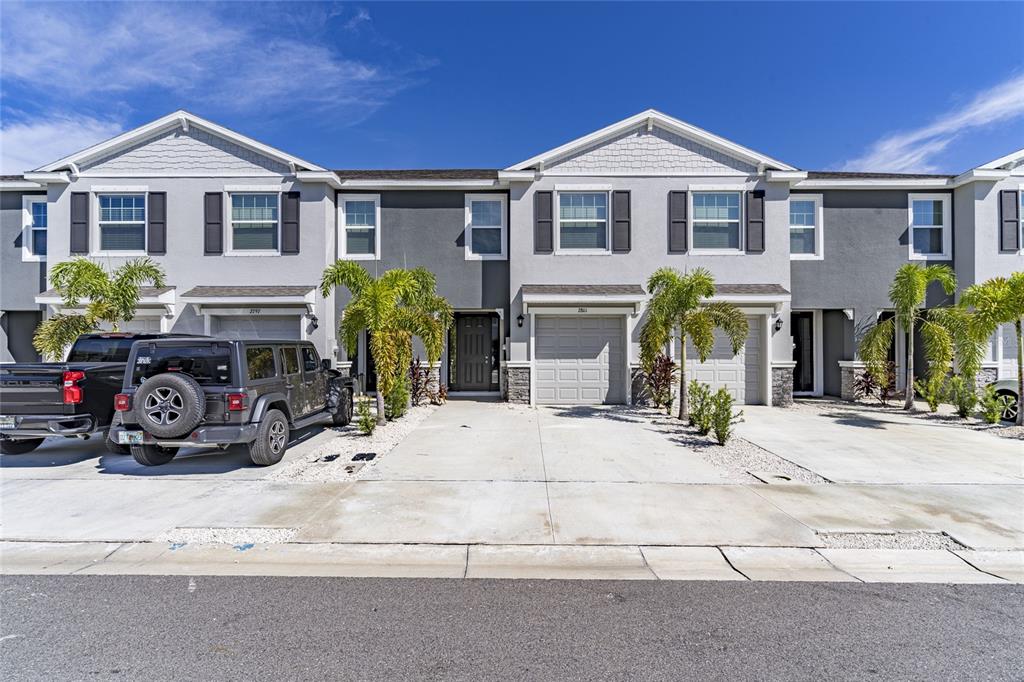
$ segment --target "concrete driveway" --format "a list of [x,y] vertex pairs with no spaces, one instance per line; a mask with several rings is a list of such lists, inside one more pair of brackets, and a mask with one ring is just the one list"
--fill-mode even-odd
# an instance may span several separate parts
[[975,431],[951,424],[928,421],[903,414],[897,409],[881,412],[838,403],[823,403],[816,409],[799,407],[785,410],[756,406],[744,407],[744,421],[736,428],[739,436],[837,483],[911,484],[1024,484],[1024,442]]

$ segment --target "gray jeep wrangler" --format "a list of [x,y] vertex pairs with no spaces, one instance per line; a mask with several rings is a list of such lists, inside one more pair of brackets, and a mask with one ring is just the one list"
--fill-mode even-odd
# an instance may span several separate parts
[[225,448],[234,443],[247,443],[252,462],[257,465],[273,465],[281,460],[287,448],[291,431],[317,424],[347,425],[352,419],[353,381],[330,368],[328,360],[321,360],[313,344],[305,341],[234,340],[207,338],[177,338],[139,341],[129,355],[122,390],[114,399],[117,416],[110,435],[112,442],[129,446],[134,460],[148,467],[168,463],[181,447]]

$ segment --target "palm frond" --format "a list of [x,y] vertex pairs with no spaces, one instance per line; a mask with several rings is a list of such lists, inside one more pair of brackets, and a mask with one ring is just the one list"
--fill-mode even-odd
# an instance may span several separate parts
[[88,299],[101,298],[105,295],[111,279],[101,265],[86,258],[79,257],[53,265],[49,275],[51,283],[61,296],[66,307],[76,307],[81,300]]
[[322,296],[326,297],[330,295],[332,289],[343,287],[349,290],[353,297],[358,296],[373,280],[370,274],[360,265],[356,261],[338,260],[325,269],[322,275],[320,288]]
[[688,337],[701,362],[705,362],[713,350],[715,322],[711,315],[705,309],[696,311],[687,316],[685,322],[680,331],[680,334],[683,344]]
[[719,328],[729,337],[734,355],[738,354],[743,347],[749,334],[749,324],[746,316],[741,310],[731,303],[718,301],[707,304],[704,309],[711,319],[715,327]]
[[95,330],[95,326],[86,316],[80,315],[58,314],[38,324],[33,337],[33,345],[40,354],[51,361],[58,361],[62,360],[68,347],[81,335]]
[[950,371],[953,359],[954,351],[953,337],[951,331],[941,324],[931,319],[925,319],[920,322],[919,328],[922,340],[924,355],[927,361],[929,378],[934,380],[944,376]]
[[861,339],[858,348],[858,356],[864,361],[868,371],[878,382],[883,383],[887,380],[888,368],[887,370],[889,352],[893,345],[895,336],[895,318],[886,318],[867,331]]

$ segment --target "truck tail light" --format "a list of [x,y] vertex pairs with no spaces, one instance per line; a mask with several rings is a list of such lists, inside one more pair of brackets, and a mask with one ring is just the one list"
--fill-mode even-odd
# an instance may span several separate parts
[[114,407],[116,411],[123,412],[131,411],[131,399],[129,395],[121,393],[122,394],[116,394],[114,398]]
[[83,389],[77,383],[85,378],[85,372],[75,370],[73,371],[65,371],[63,374],[63,402],[66,404],[79,404],[83,402],[84,396]]
[[240,411],[244,409],[245,405],[245,393],[231,393],[227,395],[227,407],[228,411]]

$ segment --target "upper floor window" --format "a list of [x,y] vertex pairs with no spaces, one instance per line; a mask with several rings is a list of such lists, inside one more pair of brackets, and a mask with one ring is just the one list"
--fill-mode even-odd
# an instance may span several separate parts
[[233,193],[231,197],[231,251],[279,251],[279,228],[278,195],[273,193]]
[[949,199],[949,194],[909,194],[909,210],[910,216],[909,237],[910,258],[918,260],[937,259],[949,259],[951,244],[951,233]]
[[741,211],[740,206],[741,192],[693,192],[693,211],[692,242],[694,250],[725,251],[735,251],[741,249]]
[[99,216],[99,241],[100,251],[105,252],[117,251],[142,252],[146,251],[146,194],[98,194]]
[[466,194],[466,223],[465,240],[466,258],[471,260],[504,259],[506,255],[506,197],[502,194]]
[[559,210],[558,241],[557,249],[561,251],[575,251],[608,252],[608,192],[558,192]]
[[24,196],[23,201],[24,227],[22,234],[22,261],[36,261],[45,259],[47,251],[47,205],[45,197],[31,196]]
[[820,259],[822,255],[822,195],[800,194],[792,194],[789,201],[790,219],[790,250],[792,259]]
[[380,195],[374,194],[352,194],[339,197],[340,214],[340,223],[342,227],[341,244],[342,255],[350,259],[363,260],[373,260],[379,258],[380,240],[379,222],[380,216]]

